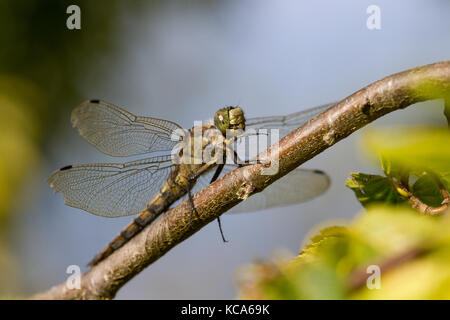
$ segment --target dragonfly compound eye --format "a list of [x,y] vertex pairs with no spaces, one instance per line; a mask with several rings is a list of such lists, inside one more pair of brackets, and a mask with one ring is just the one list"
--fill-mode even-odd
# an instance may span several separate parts
[[229,121],[230,125],[229,126],[231,130],[237,130],[241,129],[244,130],[245,128],[245,121],[244,114],[242,109],[238,107],[232,107],[229,111]]
[[215,127],[220,130],[223,135],[226,135],[227,129],[233,132],[241,129],[244,130],[245,128],[245,120],[242,108],[229,106],[221,109],[216,112],[214,119]]
[[223,134],[225,134],[230,125],[229,116],[229,109],[227,108],[223,108],[218,110],[215,114],[214,119],[214,123],[217,129]]

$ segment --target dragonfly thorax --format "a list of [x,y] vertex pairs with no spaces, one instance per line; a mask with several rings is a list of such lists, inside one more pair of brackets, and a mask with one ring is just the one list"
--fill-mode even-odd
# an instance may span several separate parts
[[172,153],[174,157],[174,162],[180,164],[193,165],[191,169],[195,168],[196,166],[210,162],[218,162],[222,161],[226,152],[225,149],[228,143],[221,131],[211,124],[207,124],[200,126],[196,126],[188,130],[182,141],[179,143]]
[[227,136],[227,134],[235,135],[241,133],[245,128],[245,119],[243,111],[240,107],[234,107],[230,106],[221,109],[216,112],[214,118],[214,123],[217,129],[221,131],[224,136]]

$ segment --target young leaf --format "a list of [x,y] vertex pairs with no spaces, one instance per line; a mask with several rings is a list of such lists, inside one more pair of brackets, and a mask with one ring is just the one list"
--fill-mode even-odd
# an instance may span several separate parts
[[441,205],[444,198],[438,185],[436,181],[432,176],[428,174],[424,174],[415,182],[412,189],[413,194],[423,202],[429,206],[438,207]]
[[360,173],[351,173],[351,178],[346,181],[346,186],[353,190],[357,198],[364,207],[374,203],[398,204],[404,202],[405,198],[400,195],[393,184],[390,182],[389,178],[375,175]]

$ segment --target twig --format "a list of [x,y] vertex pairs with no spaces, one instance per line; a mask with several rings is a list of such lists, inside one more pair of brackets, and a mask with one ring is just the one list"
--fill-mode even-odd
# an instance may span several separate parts
[[408,197],[408,202],[410,203],[411,207],[415,209],[424,214],[431,215],[437,215],[442,214],[448,210],[449,206],[449,195],[446,189],[442,186],[439,188],[444,199],[441,204],[443,204],[441,206],[437,207],[430,206],[421,201],[421,200],[412,194],[411,193]]
[[[386,274],[387,272],[392,270],[427,253],[427,249],[415,247],[394,256],[390,257],[383,261],[371,263],[371,265],[378,265],[382,274]],[[363,269],[358,269],[349,274],[348,279],[347,286],[349,290],[357,290],[363,287],[366,283],[370,275]]]
[[[292,132],[278,143],[279,153],[279,171],[275,176],[261,175],[262,164],[257,164],[236,169],[202,190],[195,195],[193,201],[198,212],[189,225],[190,207],[187,201],[170,210],[108,258],[81,276],[81,289],[68,289],[64,283],[31,297],[35,299],[111,299],[123,285],[146,267],[158,259],[175,246],[190,236],[253,193],[262,191],[266,187],[300,165],[367,124],[388,113],[408,106],[417,102],[445,97],[450,91],[450,60],[413,69],[389,76],[360,90]],[[265,151],[259,159],[275,160],[276,155],[273,147]],[[434,90],[425,90],[431,86]]]
[[[444,186],[437,177],[433,173],[433,176],[437,183],[444,201],[441,202],[441,206],[436,207],[428,205],[421,200],[411,192],[407,186],[407,181],[397,182],[393,179],[390,179],[397,189],[397,191],[401,191],[407,199],[411,206],[413,208],[423,214],[430,215],[437,215],[442,214],[446,212],[450,205],[450,196],[448,192]],[[428,173],[431,174],[431,172]]]

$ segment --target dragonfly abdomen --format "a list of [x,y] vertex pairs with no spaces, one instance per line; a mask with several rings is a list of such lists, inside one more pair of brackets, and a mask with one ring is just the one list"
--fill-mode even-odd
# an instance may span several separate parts
[[140,232],[145,226],[149,224],[157,218],[162,211],[156,212],[152,211],[152,206],[148,206],[139,216],[135,218],[131,224],[130,224],[115,238],[99,253],[96,255],[88,265],[92,267],[109,256],[115,251],[121,247],[128,241]]
[[89,262],[89,266],[94,266],[109,256],[115,251],[121,247],[148,225],[152,223],[159,215],[165,211],[177,200],[186,194],[188,190],[188,185],[180,185],[179,181],[183,181],[187,179],[180,179],[178,167],[172,173],[160,191],[144,210],[113,240],[99,253]]

